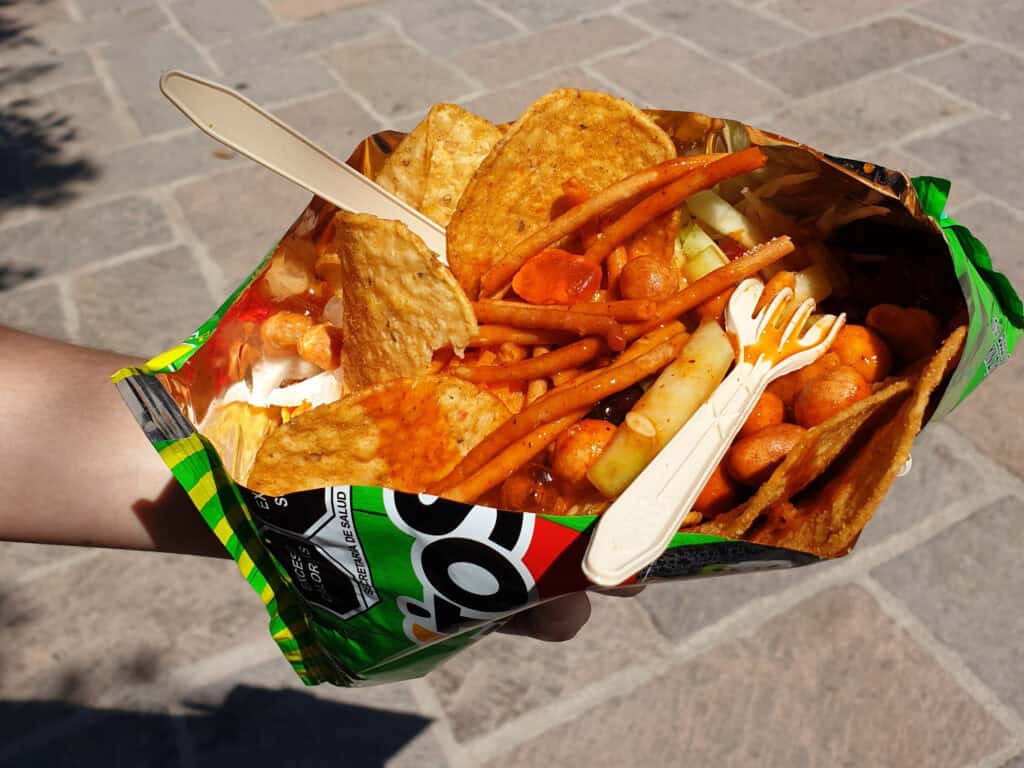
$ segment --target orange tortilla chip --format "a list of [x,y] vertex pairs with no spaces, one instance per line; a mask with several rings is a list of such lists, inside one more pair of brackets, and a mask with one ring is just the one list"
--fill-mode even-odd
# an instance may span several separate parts
[[499,141],[471,179],[448,226],[448,260],[461,285],[471,297],[477,297],[481,275],[516,244],[550,222],[553,203],[563,194],[562,184],[572,177],[593,191],[601,189],[631,174],[677,155],[670,137],[649,117],[625,101],[604,94],[570,89],[555,90],[535,102]]
[[463,380],[440,376],[427,376],[410,379],[393,380],[300,414],[273,432],[258,451],[246,485],[257,492],[276,495],[339,484],[353,484],[383,486],[409,492],[420,492],[449,472],[461,458],[485,436],[508,418],[509,412],[496,397]]
[[480,164],[501,137],[499,129],[487,120],[453,104],[438,104],[432,108],[425,119],[408,135],[388,158],[376,179],[377,183],[443,226],[447,225],[467,184]]
[[427,371],[434,351],[448,346],[462,350],[478,329],[470,303],[450,272],[404,224],[367,215],[340,212],[336,215],[333,247],[339,256],[344,308],[342,326],[344,341],[341,354],[341,365],[346,387],[355,390],[393,379],[418,375]]

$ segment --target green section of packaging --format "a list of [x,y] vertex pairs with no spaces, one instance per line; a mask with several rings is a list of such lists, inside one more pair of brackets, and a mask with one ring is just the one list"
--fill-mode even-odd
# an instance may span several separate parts
[[1006,362],[1018,343],[1024,328],[1024,307],[1008,279],[994,269],[987,248],[965,227],[944,212],[951,186],[948,180],[931,177],[916,177],[912,181],[923,209],[940,227],[948,243],[952,262],[966,300],[970,323],[963,356],[933,417],[940,418],[948,414],[996,368]]

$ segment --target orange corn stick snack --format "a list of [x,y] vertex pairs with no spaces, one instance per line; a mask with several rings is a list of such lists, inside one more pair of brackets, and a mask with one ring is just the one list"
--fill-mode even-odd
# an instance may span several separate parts
[[497,323],[523,328],[569,331],[579,336],[598,335],[604,337],[610,348],[615,351],[623,349],[625,344],[622,326],[616,321],[609,317],[578,312],[570,312],[558,307],[527,305],[513,302],[479,301],[472,304],[478,320],[485,323]]
[[700,155],[673,159],[644,170],[611,185],[568,211],[543,228],[516,245],[508,255],[489,269],[481,278],[481,296],[492,296],[503,291],[526,260],[543,249],[571,234],[603,212],[618,203],[671,182],[688,173],[693,169],[708,165],[727,155]]
[[766,163],[766,157],[759,148],[752,147],[743,151],[727,155],[705,166],[696,168],[670,184],[655,191],[606,228],[591,248],[587,250],[585,257],[599,264],[619,245],[653,219],[677,207],[689,197],[697,192],[708,189],[721,181],[762,168]]
[[541,345],[555,346],[567,343],[572,340],[572,335],[563,332],[516,328],[504,325],[479,325],[477,334],[469,342],[468,347],[498,346],[503,343],[510,342],[526,346]]
[[587,337],[544,355],[506,364],[490,366],[457,366],[451,372],[454,376],[477,383],[487,383],[501,381],[538,379],[549,376],[559,371],[577,367],[597,356],[605,345],[597,337]]
[[472,502],[484,493],[506,480],[517,470],[539,454],[566,429],[584,417],[589,410],[584,408],[572,412],[554,421],[545,424],[510,445],[477,471],[457,484],[447,489],[443,494],[447,498],[462,502]]
[[681,333],[649,351],[623,364],[602,369],[599,374],[582,383],[553,390],[505,422],[483,440],[444,478],[437,483],[431,492],[441,496],[444,489],[452,487],[474,473],[511,444],[548,422],[560,418],[577,409],[590,407],[605,397],[625,389],[662,368],[677,356],[688,335]]

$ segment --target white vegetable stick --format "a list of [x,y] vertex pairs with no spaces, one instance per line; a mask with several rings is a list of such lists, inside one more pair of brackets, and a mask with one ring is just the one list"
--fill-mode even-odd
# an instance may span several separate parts
[[[604,495],[612,497],[621,493],[702,404],[709,398],[723,379],[734,359],[734,349],[724,330],[715,321],[707,321],[691,336],[675,361],[665,368],[654,383],[634,406],[624,424],[619,428],[607,447],[588,472],[588,478]],[[653,439],[641,434],[636,427],[648,421],[655,433]]]
[[764,239],[751,222],[738,210],[714,192],[710,190],[704,190],[689,197],[686,202],[687,207],[693,216],[717,234],[729,236],[741,243],[746,248],[750,248]]

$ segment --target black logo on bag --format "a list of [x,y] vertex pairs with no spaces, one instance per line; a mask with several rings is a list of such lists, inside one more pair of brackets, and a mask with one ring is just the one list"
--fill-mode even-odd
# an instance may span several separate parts
[[368,610],[380,601],[373,583],[372,574],[355,527],[350,502],[350,486],[336,486],[322,490],[290,494],[286,497],[269,497],[243,489],[262,540],[287,571],[293,584],[307,602],[344,619],[349,619]]
[[405,617],[402,628],[413,642],[424,643],[455,632],[468,624],[500,618],[521,608],[535,597],[535,580],[522,561],[533,535],[533,516],[501,513],[492,508],[463,504],[429,496],[384,491],[384,506],[393,525],[414,538],[411,554],[412,569],[424,589],[422,602],[406,597],[399,598],[398,604]]

